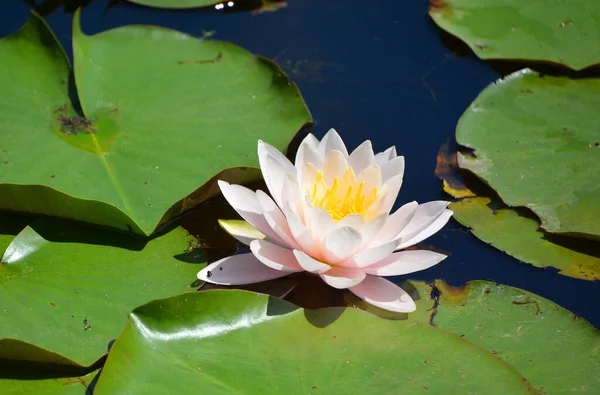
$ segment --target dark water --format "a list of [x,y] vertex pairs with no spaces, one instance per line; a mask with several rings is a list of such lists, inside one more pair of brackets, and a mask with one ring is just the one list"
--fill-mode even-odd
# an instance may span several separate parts
[[[487,63],[478,59],[455,41],[443,35],[427,16],[428,0],[370,0],[361,2],[342,0],[291,0],[284,11],[254,15],[249,12],[227,13],[205,10],[170,11],[147,8],[125,3],[108,8],[109,1],[93,1],[83,12],[82,25],[85,32],[91,34],[127,24],[154,24],[176,29],[197,36],[214,30],[214,39],[231,41],[255,53],[276,60],[299,86],[315,121],[312,131],[320,137],[331,127],[337,128],[351,150],[366,139],[371,139],[377,152],[394,144],[407,163],[403,187],[397,205],[412,200],[422,202],[446,198],[434,173],[438,148],[453,134],[457,120],[470,103],[485,86],[501,76]],[[426,242],[452,253],[449,258],[427,271],[410,275],[412,279],[430,281],[440,278],[453,285],[462,285],[468,280],[482,279],[526,289],[556,302],[599,327],[600,311],[593,303],[600,298],[600,285],[559,275],[553,269],[543,270],[521,263],[480,241],[452,220],[445,228]],[[20,0],[7,0],[0,5],[0,36],[8,35],[20,27],[28,18],[29,6]],[[72,16],[60,9],[46,17],[48,22],[69,54]]]

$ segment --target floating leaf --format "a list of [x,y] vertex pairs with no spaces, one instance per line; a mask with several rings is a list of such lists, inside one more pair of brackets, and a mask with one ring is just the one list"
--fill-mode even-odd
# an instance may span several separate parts
[[0,41],[0,191],[0,208],[65,217],[145,234],[209,197],[218,190],[214,185],[216,175],[236,183],[257,179],[260,172],[246,167],[258,165],[255,146],[260,138],[283,149],[298,130],[311,119],[297,89],[277,66],[229,43],[197,39],[179,32],[152,26],[128,26],[89,36],[84,35],[79,28],[79,14],[75,15],[73,41],[75,85],[84,116],[78,113],[69,99],[68,90],[70,69],[65,54],[46,24],[35,14],[19,32]]
[[472,197],[476,194],[470,190],[465,183],[465,180],[458,167],[457,156],[456,151],[450,148],[450,142],[448,141],[441,146],[437,156],[437,162],[435,170],[436,176],[442,180],[444,191],[455,198]]
[[474,150],[473,154],[459,154],[459,167],[470,170],[496,190],[504,202],[510,206],[526,206],[542,219],[542,228],[549,232],[600,239],[600,174],[597,170],[600,159],[600,123],[596,114],[600,104],[600,79],[571,79],[564,77],[542,76],[530,70],[522,70],[486,88],[467,110],[458,123],[456,137],[459,144]]
[[28,370],[23,378],[0,378],[0,384],[3,395],[20,395],[24,394],[47,395],[83,395],[88,394],[87,390],[93,380],[97,376],[98,371],[93,372],[82,376],[64,376],[53,377],[50,375],[47,377],[36,377],[36,372],[34,367],[28,366],[10,366],[0,365],[4,376],[14,376],[19,377],[23,376],[25,368]]
[[[201,251],[184,253],[192,239],[180,228],[151,241],[131,240],[120,235],[49,220],[38,220],[21,232],[6,249],[0,264],[0,310],[6,319],[0,320],[0,359],[17,359],[33,362],[89,366],[107,352],[108,345],[120,332],[126,321],[126,313],[135,307],[152,299],[174,295],[188,290],[196,275],[204,260]],[[31,344],[43,348],[45,353]]]
[[554,62],[579,70],[600,62],[600,9],[596,0],[526,0],[430,0],[429,14],[438,26],[465,41],[478,57],[485,59],[521,59]]
[[[534,294],[513,287],[498,285],[484,281],[469,282],[465,288],[454,288],[439,281],[435,283],[441,294],[433,323],[440,328],[462,336],[473,343],[486,349],[519,371],[527,380],[542,393],[565,393],[573,391],[580,391],[588,393],[600,393],[600,379],[598,375],[600,368],[600,333],[589,323],[550,301]],[[490,386],[496,390],[496,378]]]
[[[418,323],[411,314],[403,320],[386,320],[359,309],[330,308],[307,310],[270,297],[245,291],[213,290],[187,294],[152,302],[133,311],[128,325],[113,347],[97,385],[95,394],[183,393],[192,388],[202,392],[219,393],[410,393],[428,390],[432,393],[448,393],[487,392],[490,387],[490,377],[494,377],[494,389],[499,393],[529,393],[531,388],[513,368],[493,355],[457,336],[424,323]],[[428,296],[429,287],[420,284],[421,298],[418,308],[426,310],[434,303]]]
[[489,198],[478,197],[465,199],[451,203],[450,209],[454,211],[454,218],[462,224],[471,228],[475,236],[514,257],[522,261],[541,268],[551,266],[559,269],[560,274],[586,280],[600,280],[600,257],[586,254],[553,242],[539,229],[539,222],[529,217],[521,215],[516,211],[508,208],[493,209]]

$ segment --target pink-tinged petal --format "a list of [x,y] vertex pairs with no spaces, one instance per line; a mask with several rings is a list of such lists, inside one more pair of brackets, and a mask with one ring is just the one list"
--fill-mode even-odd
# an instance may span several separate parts
[[380,166],[382,166],[389,161],[397,157],[396,149],[394,145],[383,152],[375,154],[375,163]]
[[359,232],[366,224],[367,226],[364,216],[359,214],[352,214],[344,217],[337,222],[337,228],[345,227],[349,227],[353,228]]
[[356,286],[358,284],[366,278],[365,273],[361,270],[339,267],[334,267],[325,273],[320,275],[324,282],[334,288],[340,289],[344,289]]
[[405,241],[403,240],[397,249],[401,249],[409,247],[422,241],[426,239],[439,231],[448,221],[451,217],[453,213],[451,210],[445,209],[442,213],[436,220],[423,230],[413,237]]
[[289,228],[286,218],[275,203],[267,194],[260,190],[257,190],[256,195],[260,205],[265,219],[274,232],[286,243],[286,245],[292,248],[299,248],[293,237]]
[[432,267],[447,257],[446,255],[426,250],[415,250],[413,251],[403,251],[394,253],[385,259],[375,264],[364,269],[367,274],[382,276],[391,276],[402,275],[420,271]]
[[406,243],[420,233],[425,230],[437,220],[444,212],[449,202],[443,201],[434,201],[421,204],[417,207],[414,215],[407,225],[397,236],[403,240],[403,243]]
[[272,269],[272,268],[263,265],[253,254],[250,253],[231,256],[220,260],[209,265],[198,273],[198,279],[214,284],[225,285],[239,285],[250,284],[279,278],[287,275],[291,273]]
[[307,162],[313,164],[315,167],[320,168],[323,162],[324,158],[319,154],[319,150],[318,148],[319,142],[312,134],[308,134],[301,143],[298,149],[297,154],[295,160],[295,166],[297,173],[298,180],[303,180],[303,174],[304,166]]
[[[284,185],[282,197],[282,201],[284,210],[288,205],[298,212],[298,209],[302,207],[302,205],[297,203],[303,201],[303,195],[300,191],[300,187],[294,175],[288,175],[285,181],[284,180]],[[301,212],[298,214],[302,215]]]
[[273,231],[264,217],[256,193],[247,188],[239,185],[233,185],[219,180],[218,184],[224,197],[229,203],[238,213],[245,220],[260,232],[264,234],[270,239],[280,244],[285,244],[283,240]]
[[288,272],[298,272],[303,270],[298,263],[292,251],[288,249],[281,247],[263,240],[254,240],[250,245],[250,249],[256,258],[265,265],[273,269]]
[[229,234],[242,243],[246,245],[250,245],[251,241],[259,239],[264,239],[267,237],[247,222],[243,220],[218,220],[219,225]]
[[377,165],[371,165],[368,167],[357,176],[357,184],[364,183],[364,193],[367,194],[371,192],[375,188],[380,188],[382,184],[382,177],[381,168]]
[[288,159],[280,152],[272,146],[260,140],[259,139],[258,148],[259,164],[266,184],[274,200],[281,207],[283,207],[281,198],[284,182],[288,174],[296,174],[296,169]]
[[335,178],[339,181],[344,175],[349,167],[347,160],[343,153],[337,150],[332,150],[334,151],[329,151],[323,163],[321,170],[325,183],[330,187],[332,186]]
[[400,156],[393,159],[381,166],[382,182],[385,183],[391,178],[398,175],[402,176],[404,175],[405,165],[404,156]]
[[300,249],[310,255],[316,255],[317,251],[315,241],[310,233],[301,221],[299,217],[293,209],[288,205],[286,208],[286,216],[290,230],[297,244],[299,245]]
[[299,264],[305,271],[317,274],[325,273],[331,269],[331,266],[319,261],[315,259],[303,252],[298,250],[294,250],[293,252]]
[[412,312],[416,310],[416,305],[408,293],[393,283],[383,278],[369,275],[359,284],[348,289],[367,303],[389,311],[407,313]]
[[366,249],[355,255],[341,265],[347,267],[363,268],[371,265],[384,259],[390,255],[395,251],[397,247],[400,243],[400,240],[393,240],[393,241],[374,247]]
[[371,141],[367,140],[360,145],[352,152],[348,158],[348,162],[350,166],[354,171],[355,174],[359,174],[371,165],[375,164],[374,152],[373,151]]
[[[375,239],[379,235],[381,231],[387,223],[389,217],[386,213],[373,219],[364,226],[361,230],[362,238],[362,242],[364,247],[370,246]],[[389,241],[391,240],[385,240],[382,242]]]
[[327,263],[337,263],[343,261],[353,254],[362,245],[362,236],[358,231],[350,227],[341,227],[333,230],[326,235],[324,239],[322,252],[324,259]]
[[321,141],[319,145],[319,150],[322,157],[327,157],[328,153],[334,150],[340,151],[346,157],[348,157],[347,149],[341,138],[337,132],[332,127],[328,132]]
[[379,244],[384,243],[397,238],[399,234],[407,225],[413,217],[419,204],[415,201],[406,203],[395,212],[389,216],[385,225],[373,242]]

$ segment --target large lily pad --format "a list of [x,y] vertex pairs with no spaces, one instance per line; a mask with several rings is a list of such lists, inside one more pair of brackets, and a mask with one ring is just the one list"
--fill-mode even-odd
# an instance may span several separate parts
[[78,13],[74,23],[73,42],[75,81],[83,115],[76,112],[68,94],[70,67],[63,51],[45,23],[35,14],[19,32],[0,41],[0,141],[0,208],[71,218],[144,234],[151,234],[158,226],[213,194],[213,177],[225,169],[238,166],[243,168],[233,173],[228,170],[220,176],[239,182],[257,178],[259,172],[242,169],[258,164],[255,146],[260,138],[284,150],[291,137],[311,118],[299,93],[277,66],[229,43],[197,39],[179,32],[152,26],[128,26],[89,36],[80,31]]
[[480,59],[526,59],[558,63],[574,69],[579,70],[600,62],[600,11],[597,0],[459,0],[430,0],[429,14],[439,27],[465,41]]
[[[433,322],[437,327],[461,335],[466,339],[488,350],[499,358],[515,367],[528,381],[542,393],[564,393],[571,392],[600,393],[600,334],[593,326],[552,302],[529,292],[515,288],[482,281],[469,282],[465,288],[455,288],[438,281],[435,286],[442,292]],[[496,380],[489,385],[495,390]]]
[[[19,379],[6,379],[0,378],[0,387],[3,395],[20,395],[24,394],[47,395],[84,395],[92,393],[88,389],[94,378],[98,375],[97,371],[82,376],[74,377],[50,377],[42,378],[30,377]],[[24,367],[11,368],[6,366],[0,366],[4,369],[3,373],[7,375],[15,374],[20,376]]]
[[[494,376],[494,388],[500,393],[529,393],[531,388],[521,375],[493,355],[455,335],[409,318],[402,320],[385,320],[362,310],[337,308],[306,310],[266,296],[245,291],[213,290],[188,294],[153,302],[134,310],[127,327],[112,348],[96,389],[96,394],[185,393],[190,389],[217,394],[224,393],[412,393],[428,390],[432,393],[453,392],[457,393],[486,392],[490,385],[489,378]],[[419,304],[421,309],[431,308],[433,302],[426,293]]]
[[486,88],[473,103],[459,121],[456,134],[458,143],[474,150],[474,154],[459,154],[459,166],[473,172],[497,191],[504,202],[510,206],[526,206],[542,219],[542,228],[549,232],[600,239],[600,174],[597,170],[600,162],[600,118],[597,111],[600,106],[600,79],[571,79],[564,77],[542,76],[530,70],[522,70]]
[[107,352],[108,343],[117,336],[126,322],[126,313],[149,300],[173,295],[189,290],[200,267],[195,262],[203,263],[202,251],[184,253],[192,239],[180,228],[151,241],[131,240],[115,234],[49,220],[38,220],[22,231],[7,248],[0,264],[0,310],[4,319],[0,320],[0,359],[6,359],[55,364],[89,366]]
[[478,197],[465,199],[451,203],[450,209],[454,211],[454,218],[462,224],[471,228],[475,236],[514,257],[522,261],[541,268],[551,266],[559,269],[560,273],[567,276],[588,280],[600,280],[600,257],[589,255],[553,242],[547,238],[545,234],[539,230],[539,222],[534,219],[520,214],[515,210],[507,208],[494,208],[489,198]]

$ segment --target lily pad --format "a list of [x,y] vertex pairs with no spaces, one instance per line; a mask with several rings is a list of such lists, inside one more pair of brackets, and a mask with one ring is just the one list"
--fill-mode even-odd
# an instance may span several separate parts
[[510,206],[524,206],[533,211],[542,220],[541,227],[549,232],[600,239],[600,174],[597,170],[600,159],[600,118],[597,111],[600,106],[600,79],[572,79],[564,77],[543,76],[530,70],[521,70],[486,88],[472,104],[459,121],[456,134],[457,143],[473,150],[472,154],[459,154],[458,160],[460,167],[471,171],[497,191],[503,201]]
[[212,184],[216,175],[237,183],[259,178],[258,170],[248,168],[258,165],[255,146],[260,138],[283,149],[298,130],[311,119],[297,88],[276,65],[229,43],[195,38],[176,31],[153,26],[127,26],[87,37],[79,28],[79,14],[75,15],[73,36],[74,76],[81,112],[72,103],[68,94],[70,67],[63,50],[43,20],[33,13],[27,24],[16,33],[0,41],[0,197],[0,208],[70,218],[148,235],[164,223],[209,197],[216,191]]
[[526,0],[430,0],[429,14],[439,27],[465,41],[478,57],[485,59],[524,59],[557,63],[578,70],[600,63],[600,9],[596,0]]
[[[414,393],[428,390],[432,393],[453,392],[457,393],[486,392],[490,385],[490,377],[494,377],[494,389],[499,393],[528,393],[532,389],[517,371],[490,353],[458,336],[408,317],[403,320],[386,320],[359,309],[331,308],[304,310],[294,305],[264,295],[238,290],[212,290],[187,294],[152,302],[133,311],[128,326],[113,346],[96,388],[96,394],[185,393],[191,388],[208,393]],[[433,301],[424,293],[418,307],[425,310],[432,307]]]
[[[512,287],[499,285],[484,281],[469,282],[465,288],[454,288],[439,281],[435,283],[441,294],[433,324],[440,328],[462,336],[467,340],[486,349],[516,369],[541,393],[563,393],[579,391],[590,393],[600,393],[600,333],[589,323],[550,301],[532,293]],[[496,380],[490,384],[495,390]]]
[[[76,377],[48,377],[44,378],[30,377],[18,379],[7,379],[0,378],[0,386],[3,395],[20,395],[24,394],[47,395],[84,395],[89,393],[88,388],[99,372],[96,371],[85,375]],[[22,375],[22,367],[1,366],[5,375]]]
[[549,240],[545,233],[539,230],[539,222],[528,216],[520,215],[517,211],[507,208],[494,208],[489,198],[478,197],[464,199],[450,204],[450,208],[454,213],[454,218],[462,224],[471,228],[473,235],[514,257],[522,261],[544,269],[549,266],[559,269],[559,274],[591,281],[600,280],[600,257],[577,251]]
[[6,319],[0,320],[0,358],[43,363],[89,366],[106,353],[109,342],[117,336],[126,322],[126,313],[149,300],[173,295],[189,290],[196,274],[204,261],[201,250],[185,253],[192,240],[180,227],[152,241],[129,239],[117,234],[51,220],[38,220],[22,231],[7,248],[0,263],[0,310]]

